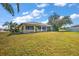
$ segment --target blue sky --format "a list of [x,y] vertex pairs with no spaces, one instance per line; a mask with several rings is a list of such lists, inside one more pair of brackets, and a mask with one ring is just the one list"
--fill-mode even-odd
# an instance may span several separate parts
[[31,3],[20,3],[20,11],[18,14],[16,7],[15,3],[14,5],[13,3],[12,5],[15,11],[15,16],[11,16],[10,12],[9,14],[0,4],[0,26],[1,28],[3,24],[7,21],[11,21],[16,22],[20,24],[20,23],[29,22],[39,22],[46,23],[48,21],[48,17],[54,13],[52,12],[55,12],[61,16],[62,18],[62,16],[66,16],[70,15],[71,18],[73,22],[73,24],[71,25],[75,25],[79,24],[79,4],[77,3],[53,3],[49,4],[41,3],[43,4]]

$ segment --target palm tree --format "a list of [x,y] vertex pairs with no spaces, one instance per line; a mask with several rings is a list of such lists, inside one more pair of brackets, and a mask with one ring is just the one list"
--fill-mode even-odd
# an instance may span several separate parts
[[6,22],[2,25],[4,26],[8,26],[8,30],[11,32],[16,32],[17,29],[15,28],[19,25],[17,23],[13,23],[12,21],[10,22]]
[[14,32],[18,31],[17,30],[17,28],[18,24],[16,23],[12,23],[12,27],[11,25],[12,29],[10,29]]
[[[1,3],[2,6],[13,16],[14,16],[14,11],[12,5],[9,3]],[[19,3],[16,3],[17,9],[18,13],[19,11]]]
[[9,28],[7,28],[9,31],[10,27],[10,23],[9,22],[5,22],[2,26],[7,26]]

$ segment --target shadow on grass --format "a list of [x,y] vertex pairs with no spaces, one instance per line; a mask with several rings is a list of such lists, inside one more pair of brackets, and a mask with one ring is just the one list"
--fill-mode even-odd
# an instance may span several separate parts
[[[9,33],[7,36],[12,36],[12,35],[22,35],[22,34],[26,34],[27,35],[27,34],[34,34],[39,32],[29,32],[29,33]],[[40,32],[39,33],[40,33]]]
[[17,33],[9,33],[7,36],[17,35]]
[[[27,34],[25,35],[29,34],[33,34],[40,33],[44,33],[42,32],[29,32],[27,33],[10,33],[6,36],[18,35]],[[51,31],[46,31],[49,32],[53,32]]]

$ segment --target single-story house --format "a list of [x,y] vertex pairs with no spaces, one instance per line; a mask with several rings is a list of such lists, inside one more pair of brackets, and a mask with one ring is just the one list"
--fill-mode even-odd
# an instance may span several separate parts
[[0,32],[6,32],[5,29],[1,28],[0,27]]
[[25,33],[34,32],[39,32],[52,31],[53,30],[52,26],[47,24],[40,23],[32,22],[34,23],[30,22],[32,23],[23,23],[18,26],[18,30],[19,29],[21,33]]
[[79,32],[79,25],[75,25],[70,27],[66,30],[74,32]]

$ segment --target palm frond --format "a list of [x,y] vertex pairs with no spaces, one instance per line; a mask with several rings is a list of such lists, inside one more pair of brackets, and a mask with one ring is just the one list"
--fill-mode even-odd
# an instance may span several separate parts
[[11,16],[14,16],[14,12],[13,8],[10,4],[6,3],[1,3],[2,6],[11,14],[13,15]]
[[18,13],[20,9],[19,8],[19,3],[16,3],[17,9]]
[[1,26],[7,26],[9,23],[10,22],[6,22]]

